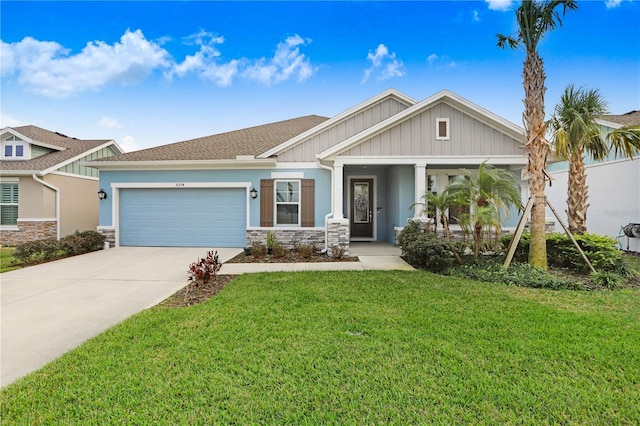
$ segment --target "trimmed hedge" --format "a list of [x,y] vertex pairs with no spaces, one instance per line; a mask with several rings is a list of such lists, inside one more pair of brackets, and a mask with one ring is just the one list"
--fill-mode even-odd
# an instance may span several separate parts
[[438,237],[434,234],[430,233],[425,233],[421,224],[416,221],[410,221],[401,232],[398,237],[398,244],[402,251],[403,258],[411,265],[416,268],[424,269],[433,272],[442,272],[454,265],[455,261],[453,245],[448,241]]
[[64,237],[59,240],[51,238],[29,241],[16,246],[13,256],[16,261],[23,264],[38,263],[57,259],[86,253],[99,250],[103,248],[106,237],[102,234],[96,231],[76,231],[75,233]]

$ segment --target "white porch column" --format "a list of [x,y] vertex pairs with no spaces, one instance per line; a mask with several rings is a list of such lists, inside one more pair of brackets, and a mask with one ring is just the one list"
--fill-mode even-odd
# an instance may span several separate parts
[[[426,191],[426,163],[419,163],[414,165],[415,183],[415,194],[414,198],[416,203],[423,203],[424,201],[423,197]],[[423,210],[421,206],[417,205],[415,208],[414,218],[420,218],[424,217]]]
[[337,162],[334,166],[334,186],[333,190],[334,202],[334,219],[344,219],[343,204],[343,195],[344,187],[343,189],[344,177],[344,168],[343,164],[337,164]]

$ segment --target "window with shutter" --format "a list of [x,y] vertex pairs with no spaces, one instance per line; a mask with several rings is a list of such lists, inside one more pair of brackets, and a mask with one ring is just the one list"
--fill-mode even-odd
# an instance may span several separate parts
[[263,179],[260,184],[261,188],[260,201],[260,227],[287,226],[294,226],[311,227],[315,226],[314,220],[315,216],[315,183],[313,179],[290,180],[280,179]]

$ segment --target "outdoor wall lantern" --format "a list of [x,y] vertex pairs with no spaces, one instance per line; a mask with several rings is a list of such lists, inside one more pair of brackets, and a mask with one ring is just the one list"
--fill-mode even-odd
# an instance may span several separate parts
[[256,187],[252,187],[251,191],[250,189],[250,194],[252,199],[256,199],[258,195],[258,191],[254,188]]
[[98,191],[98,196],[100,200],[108,199],[107,198],[107,193],[103,190],[105,189],[100,189],[100,191]]

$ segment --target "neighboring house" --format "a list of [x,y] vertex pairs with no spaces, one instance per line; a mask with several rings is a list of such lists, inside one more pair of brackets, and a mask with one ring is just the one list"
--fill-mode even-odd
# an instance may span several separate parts
[[[588,192],[587,231],[594,234],[606,235],[616,238],[621,234],[621,227],[631,223],[640,223],[640,167],[639,156],[632,159],[616,158],[612,153],[605,161],[597,162],[590,158],[585,158]],[[547,187],[547,197],[564,222],[567,223],[566,210],[568,171],[568,163],[564,161],[548,164],[548,170],[553,179],[551,187]],[[640,125],[640,111],[632,111],[621,115],[607,115],[598,120],[604,134],[621,126]],[[640,238],[629,238],[624,237],[619,240],[625,250],[628,242],[630,250],[640,251]],[[557,223],[556,230],[563,233],[561,226]],[[547,216],[553,213],[548,212]]]
[[0,186],[1,190],[0,215],[0,243],[5,244],[16,244],[30,240],[50,237],[59,238],[79,230],[95,229],[98,223],[98,170],[79,165],[81,161],[95,160],[123,152],[113,140],[80,140],[30,125],[18,127],[6,127],[0,130]]
[[[411,205],[422,200],[425,190],[441,191],[462,168],[475,169],[484,161],[511,170],[517,176],[528,161],[521,147],[524,140],[523,129],[446,90],[418,102],[395,90],[388,90],[332,118],[308,116],[147,149],[84,164],[100,169],[100,185],[109,196],[100,203],[100,230],[116,245],[242,247],[265,242],[268,230],[275,232],[277,240],[289,247],[298,244],[315,244],[330,251],[337,245],[348,251],[350,241],[395,241],[397,233],[411,217],[421,217],[422,209],[410,209]],[[514,213],[507,226],[515,226],[519,217]]]

